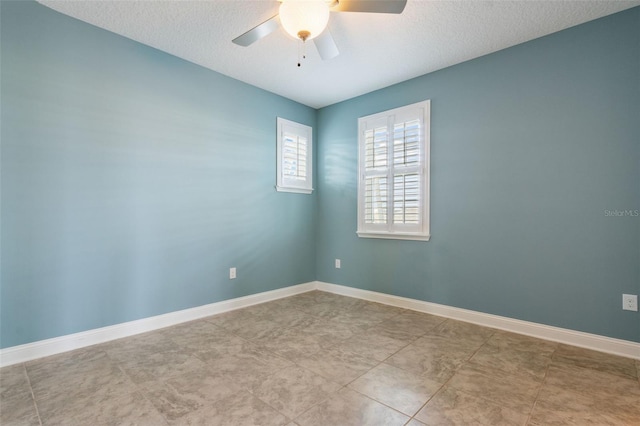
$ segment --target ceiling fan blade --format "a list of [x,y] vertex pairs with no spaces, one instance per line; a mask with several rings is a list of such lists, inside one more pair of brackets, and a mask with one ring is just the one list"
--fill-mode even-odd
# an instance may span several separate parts
[[248,46],[260,39],[268,35],[278,28],[280,24],[280,20],[278,15],[276,15],[271,18],[267,20],[250,30],[246,32],[240,36],[232,40],[235,44],[242,46]]
[[339,55],[339,52],[336,44],[328,28],[313,40],[315,45],[321,58],[325,60],[331,59]]
[[343,12],[358,12],[381,13],[385,13],[398,14],[402,13],[408,0],[339,0],[338,4],[331,8],[332,11]]

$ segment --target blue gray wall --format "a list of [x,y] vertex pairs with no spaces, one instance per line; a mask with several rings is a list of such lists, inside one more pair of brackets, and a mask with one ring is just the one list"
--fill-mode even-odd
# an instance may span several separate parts
[[[640,294],[640,216],[607,216],[606,211],[640,210],[640,7],[617,14],[319,110],[319,196],[317,272],[318,280],[640,342],[640,314],[621,310],[622,293]],[[357,118],[362,116],[431,98],[432,239],[428,242],[359,239],[356,235],[357,143]],[[342,259],[342,270],[334,269],[333,259]]]
[[[316,127],[316,111],[68,17],[33,2],[1,2],[1,144],[1,228],[0,347],[12,346],[315,280],[315,226],[316,196],[275,192],[276,115]],[[228,268],[238,267],[238,279],[228,281]]]
[[[640,210],[640,9],[637,8],[316,111],[57,13],[33,2],[1,2],[1,202],[0,347],[8,347],[318,279],[335,283],[640,342],[640,315],[621,311],[621,293],[640,294],[640,217],[606,215],[605,211]],[[422,242],[358,239],[356,233],[357,117],[425,99],[432,99],[432,241]],[[311,125],[317,132],[316,195],[275,193],[275,137],[276,115]],[[238,266],[238,280],[228,281],[228,267]],[[333,258],[342,258],[342,270],[333,269]]]

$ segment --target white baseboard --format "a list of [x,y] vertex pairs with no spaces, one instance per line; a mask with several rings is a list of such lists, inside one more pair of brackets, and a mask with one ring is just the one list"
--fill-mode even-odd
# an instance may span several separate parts
[[547,340],[640,360],[640,343],[561,328],[469,310],[386,294],[328,283],[317,282],[315,287],[319,290],[413,310],[445,317]]
[[7,348],[0,350],[0,367],[6,366],[77,349],[170,326],[266,302],[313,290],[318,286],[315,281],[242,297],[169,313],[105,327],[72,334]]
[[81,348],[202,318],[310,291],[314,289],[436,315],[543,339],[640,360],[640,343],[617,339],[479,312],[376,292],[316,281],[219,302],[129,322],[12,347],[0,349],[0,367],[7,366],[35,359]]

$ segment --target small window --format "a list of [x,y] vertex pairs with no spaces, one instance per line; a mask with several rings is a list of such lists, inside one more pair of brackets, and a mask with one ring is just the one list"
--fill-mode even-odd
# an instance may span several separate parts
[[424,240],[430,239],[429,217],[429,188],[430,100],[360,118],[358,122],[359,164],[358,197],[358,232],[359,237]]
[[276,190],[282,192],[291,192],[312,194],[312,128],[308,126],[277,117],[277,181]]

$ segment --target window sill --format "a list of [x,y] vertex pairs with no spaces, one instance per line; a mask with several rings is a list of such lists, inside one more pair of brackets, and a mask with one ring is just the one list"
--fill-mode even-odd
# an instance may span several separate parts
[[390,233],[361,232],[357,232],[358,237],[363,238],[386,239],[403,240],[426,241],[430,241],[430,235],[420,234],[412,234]]
[[314,189],[298,188],[290,187],[276,186],[276,191],[281,192],[299,193],[306,194],[312,194],[313,190]]

